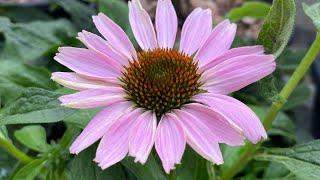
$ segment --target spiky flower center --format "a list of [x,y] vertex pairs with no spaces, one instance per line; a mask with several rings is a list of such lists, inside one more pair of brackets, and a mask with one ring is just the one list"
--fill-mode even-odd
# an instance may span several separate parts
[[126,67],[121,80],[127,95],[127,99],[135,103],[137,106],[145,109],[154,111],[157,115],[159,117],[165,113],[177,108],[179,108],[190,101],[192,96],[193,96],[201,91],[200,87],[201,85],[199,79],[201,75],[198,71],[198,67],[191,57],[181,53],[179,51],[170,49],[158,49],[151,51],[143,51],[138,54],[138,58],[132,62]]

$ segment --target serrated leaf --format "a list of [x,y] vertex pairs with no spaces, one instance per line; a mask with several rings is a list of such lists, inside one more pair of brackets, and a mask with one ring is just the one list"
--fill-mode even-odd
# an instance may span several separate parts
[[9,19],[4,17],[0,17],[0,32],[4,34],[5,42],[4,46],[0,55],[0,61],[5,60],[9,60],[22,61],[26,62],[35,60],[43,55],[53,47],[57,47],[63,44],[63,40],[70,37],[74,36],[75,32],[72,24],[65,20],[40,21],[36,21],[29,23],[12,23]]
[[43,159],[38,159],[34,160],[28,164],[24,166],[20,169],[18,171],[12,178],[12,180],[34,180],[37,175],[41,173],[40,172],[44,167],[46,163],[47,162]]
[[256,160],[271,161],[277,162],[282,164],[295,175],[298,179],[311,180],[318,179],[320,176],[320,140],[316,140],[305,144],[303,144],[290,148],[279,148],[267,149],[265,154],[257,155]]
[[320,31],[320,2],[316,3],[312,5],[308,5],[304,3],[302,3],[303,7],[303,9],[306,14],[313,22],[313,23],[318,31]]
[[125,175],[123,170],[120,164],[115,165],[103,171],[100,167],[98,167],[96,163],[92,162],[95,156],[95,151],[96,147],[92,146],[75,157],[70,164],[69,169],[69,173],[71,177],[71,179],[82,180],[103,180],[107,179],[110,180],[114,180],[125,179]]
[[274,54],[276,58],[280,55],[288,43],[291,36],[293,30],[296,11],[295,4],[294,0],[274,0],[270,10],[266,18],[259,35],[258,40],[258,44],[263,45],[268,53]]
[[21,143],[31,149],[40,152],[46,152],[49,148],[50,145],[47,143],[46,136],[46,132],[44,128],[42,126],[38,125],[29,125],[31,126],[26,126],[19,130],[16,130],[14,133],[15,138]]
[[270,9],[270,5],[268,3],[260,2],[246,2],[240,7],[234,8],[228,13],[227,17],[232,21],[237,21],[245,17],[252,17],[258,19],[264,19],[267,15]]
[[61,94],[54,92],[38,88],[28,88],[23,91],[21,95],[14,101],[10,103],[0,111],[0,125],[11,124],[16,124],[37,123],[49,123],[61,121],[75,112],[75,110],[62,107],[57,99]]

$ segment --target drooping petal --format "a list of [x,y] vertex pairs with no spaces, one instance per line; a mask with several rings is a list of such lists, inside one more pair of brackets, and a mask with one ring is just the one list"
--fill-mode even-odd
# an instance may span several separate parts
[[108,17],[102,13],[99,13],[98,16],[93,16],[93,21],[96,27],[99,31],[114,48],[130,59],[134,58],[135,59],[137,58],[137,54],[135,49],[125,32],[124,32],[120,26],[115,23]]
[[59,53],[53,58],[61,64],[78,73],[82,75],[100,79],[109,78],[111,77],[116,78],[120,76],[121,76],[121,72],[122,68],[120,64],[117,63],[112,60],[107,59],[99,54],[98,54],[93,51],[86,49],[80,48],[66,47],[62,47],[64,48],[59,48]]
[[180,164],[183,153],[185,149],[186,141],[186,136],[183,129],[179,123],[177,117],[173,116],[164,115],[160,121],[157,128],[156,133],[155,144],[155,148],[162,162],[165,171],[169,174],[170,170],[174,169],[175,168],[175,164]]
[[208,69],[212,68],[218,64],[223,62],[229,59],[240,56],[247,55],[261,55],[264,53],[264,49],[263,46],[258,45],[256,46],[248,46],[236,48],[231,49],[227,51],[218,57],[211,60],[211,61],[204,65],[200,66],[200,69],[203,71],[210,70]]
[[155,22],[156,26],[158,43],[160,48],[173,48],[175,41],[177,32],[178,24],[178,18],[172,3],[171,0],[158,0],[157,8],[156,13],[156,20]]
[[146,162],[149,155],[153,146],[155,137],[156,127],[157,122],[156,120],[156,116],[152,111],[147,111],[140,116],[138,118],[132,127],[131,127],[129,139],[129,155],[133,157],[135,157],[135,162],[140,162],[142,165]]
[[195,57],[195,59],[199,61],[199,65],[202,66],[206,64],[211,60],[221,55],[225,52],[230,49],[231,46],[236,34],[236,30],[237,26],[234,24],[230,24],[229,20],[225,20],[216,26],[208,38],[205,42],[200,48]]
[[70,148],[70,153],[74,154],[78,154],[79,153],[83,150],[91,145],[103,136],[107,131],[111,124],[115,121],[122,115],[130,108],[131,104],[126,102],[121,102],[123,103],[116,103],[107,107],[100,112],[93,118],[82,132],[76,139],[73,143]]
[[97,35],[84,30],[82,32],[78,33],[78,39],[83,43],[90,49],[95,51],[105,56],[107,56],[108,59],[112,59],[115,60],[121,64],[125,66],[127,65],[129,61],[128,62],[129,59],[120,53],[115,49],[106,41],[104,39]]
[[212,30],[212,15],[211,10],[207,9],[208,10],[204,10],[200,8],[196,8],[187,18],[183,26],[181,36],[180,47],[180,51],[185,53],[191,56],[195,53],[206,40],[210,34]]
[[106,89],[92,89],[83,91],[68,95],[61,96],[59,99],[62,103],[61,105],[67,107],[80,109],[95,108],[100,107],[107,106],[114,103],[125,101],[124,96],[125,96],[123,91],[122,88],[118,87],[109,87]]
[[243,131],[231,120],[226,116],[225,116],[216,109],[205,106],[201,104],[193,103],[189,104],[187,104],[183,110],[184,110],[191,114],[196,118],[203,122],[210,130],[214,136],[216,140],[220,143],[225,143],[229,145],[234,146],[242,145],[244,144],[244,140]]
[[52,73],[51,79],[64,86],[71,89],[78,90],[97,89],[102,88],[106,88],[112,86],[119,86],[119,80],[115,78],[109,78],[109,80],[107,81],[92,80],[78,74],[70,72],[54,72],[56,73]]
[[106,133],[101,140],[96,153],[95,161],[99,163],[99,166],[103,169],[105,169],[111,166],[120,161],[127,155],[129,146],[129,140],[128,142],[129,132],[130,128],[135,121],[138,116],[142,113],[142,109],[136,109],[133,111],[128,113],[121,116],[118,120],[113,123],[107,131]]
[[[196,118],[192,115],[184,110],[176,110],[175,113],[177,117],[187,136],[187,143],[199,154],[206,159],[214,163],[218,164],[222,164],[223,162],[222,154],[221,153],[218,142],[214,137],[211,132],[211,131],[203,122]],[[170,114],[169,114],[168,116],[174,116]]]
[[203,88],[207,90],[212,93],[219,94],[228,94],[238,90],[265,77],[270,74],[275,70],[276,66],[273,55],[250,55],[248,56],[241,56],[230,59],[223,62],[204,72],[201,81],[205,83]]
[[205,94],[201,94],[194,97],[194,100],[208,105],[213,108],[217,109],[218,111],[222,113],[226,116],[236,124],[243,130],[244,134],[251,142],[256,144],[261,140],[267,138],[267,134],[261,122],[255,113],[247,106],[241,102],[231,97],[224,95],[220,95],[207,93]]
[[133,0],[130,2],[129,0],[129,19],[131,26],[132,30],[137,41],[141,48],[146,51],[148,50],[152,50],[158,47],[157,42],[156,36],[152,22],[150,17],[146,11],[143,8],[139,0]]

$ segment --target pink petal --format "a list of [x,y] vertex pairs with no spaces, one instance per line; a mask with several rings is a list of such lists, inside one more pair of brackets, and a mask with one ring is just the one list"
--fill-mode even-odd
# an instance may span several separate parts
[[232,58],[244,55],[262,55],[264,54],[264,50],[263,46],[257,45],[259,46],[248,46],[236,48],[231,49],[227,51],[218,57],[213,59],[209,62],[203,66],[200,67],[202,71],[205,71],[210,69],[211,68],[212,68],[220,63]]
[[122,29],[115,23],[112,20],[102,13],[99,13],[98,16],[93,16],[93,21],[96,27],[99,31],[114,48],[120,52],[129,59],[135,58],[133,59],[137,59],[137,54],[131,42],[128,37]]
[[222,113],[240,127],[244,131],[244,135],[253,143],[257,144],[260,140],[268,138],[266,132],[261,122],[255,113],[247,106],[241,102],[231,97],[223,95],[211,94],[202,94],[195,96],[194,100],[206,104]]
[[120,117],[120,119],[113,123],[107,131],[106,133],[101,140],[97,150],[95,161],[99,163],[99,166],[103,169],[105,169],[111,166],[120,161],[127,155],[129,146],[128,138],[129,136],[129,130],[133,123],[136,119],[142,112],[142,110],[141,109],[137,109]]
[[131,26],[133,32],[138,43],[142,49],[146,51],[152,49],[158,48],[156,36],[152,22],[147,12],[143,9],[139,0],[133,0],[130,2],[129,0],[129,19]]
[[221,55],[228,50],[229,50],[235,37],[236,33],[236,25],[229,22],[229,20],[225,20],[217,25],[214,29],[211,34],[205,42],[201,47],[197,53],[195,57],[195,59],[199,60],[200,67],[206,64],[211,60]]
[[169,174],[170,170],[174,169],[175,168],[175,164],[180,164],[184,150],[185,150],[186,141],[186,137],[183,129],[180,125],[177,118],[174,116],[170,116],[166,115],[164,116],[163,116],[157,128],[156,133],[155,144],[155,148],[162,162],[162,164],[165,170],[165,172]]
[[74,154],[78,154],[79,153],[83,150],[91,145],[99,139],[105,134],[112,123],[116,120],[122,115],[126,113],[131,105],[132,104],[130,104],[126,102],[121,102],[123,103],[116,103],[107,107],[100,112],[93,118],[82,132],[76,139],[73,143],[70,148],[70,153]]
[[191,114],[198,119],[204,123],[210,130],[214,136],[216,140],[220,143],[225,143],[229,145],[234,146],[243,145],[244,143],[244,139],[242,130],[231,120],[226,116],[223,115],[219,110],[205,106],[201,104],[191,103],[193,104],[187,104],[183,110],[184,110]]
[[101,55],[96,53],[93,51],[86,49],[80,48],[66,47],[62,47],[64,48],[59,48],[59,53],[53,58],[61,64],[78,73],[82,75],[101,79],[113,77],[114,78],[121,76],[121,72],[122,68],[121,65],[111,60],[107,59]]
[[180,51],[185,53],[191,56],[195,53],[206,40],[210,34],[212,30],[212,15],[211,10],[207,9],[208,10],[204,10],[200,8],[196,8],[187,18],[183,26],[182,31],[180,45]]
[[171,1],[172,0],[158,0],[157,8],[156,13],[156,24],[157,36],[160,49],[161,48],[173,48],[175,41],[177,32],[178,24],[178,19],[175,10]]
[[110,86],[119,86],[120,83],[118,79],[114,78],[109,78],[109,81],[106,81],[92,80],[78,74],[70,72],[54,72],[56,73],[52,73],[51,79],[64,86],[71,89],[78,90],[97,89],[102,88],[106,88]]
[[[191,114],[184,110],[176,110],[175,113],[177,117],[187,136],[187,143],[199,154],[206,159],[214,163],[218,164],[222,164],[223,162],[222,154],[221,153],[218,142],[212,134],[210,129],[201,121]],[[169,114],[169,116],[173,117],[174,116]]]
[[82,109],[101,107],[110,105],[114,103],[125,101],[124,97],[125,95],[121,87],[109,87],[106,89],[91,89],[68,95],[61,96],[59,99],[62,103],[61,105],[66,107]]
[[132,127],[131,127],[129,139],[129,155],[133,157],[135,157],[135,162],[141,162],[139,163],[143,164],[146,162],[154,143],[156,128],[157,121],[156,120],[156,116],[153,112],[149,111],[147,111],[140,116],[138,118]]
[[228,94],[241,89],[246,86],[255,82],[265,77],[270,74],[275,70],[276,66],[273,55],[249,55],[247,56],[241,56],[230,59],[223,62],[219,64],[207,71],[203,73],[201,81],[205,83],[203,88],[207,90],[212,93],[219,94]]
[[78,39],[83,43],[90,49],[105,56],[107,56],[107,59],[112,59],[125,66],[128,65],[128,58],[123,55],[120,53],[115,49],[106,41],[99,36],[97,35],[83,30],[82,32],[78,33]]

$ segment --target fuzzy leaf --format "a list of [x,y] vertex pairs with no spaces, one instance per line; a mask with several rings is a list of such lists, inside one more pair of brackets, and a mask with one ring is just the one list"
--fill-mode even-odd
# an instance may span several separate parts
[[260,2],[245,2],[241,7],[235,8],[230,11],[227,16],[231,21],[237,21],[245,17],[252,17],[258,19],[264,19],[267,15],[270,9],[270,5],[268,3]]
[[304,3],[301,5],[303,5],[303,9],[304,11],[307,15],[313,22],[313,23],[318,31],[320,31],[320,2],[319,2],[317,3],[316,3],[312,5],[308,5]]
[[290,148],[279,148],[267,149],[265,154],[257,155],[256,160],[271,161],[277,162],[282,164],[289,170],[299,179],[311,180],[320,178],[320,140],[316,140],[305,144],[303,144]]
[[296,11],[295,2],[294,0],[274,0],[268,15],[267,16],[264,23],[258,38],[258,43],[264,46],[267,52],[273,54],[277,58],[282,52],[286,46],[291,36],[293,30]]
[[46,90],[38,88],[29,88],[24,90],[22,94],[14,101],[10,103],[0,111],[0,125],[11,124],[15,124],[38,123],[49,123],[56,122],[60,121],[69,116],[75,112],[75,110],[62,107],[57,99],[61,94]]
[[19,130],[14,131],[14,135],[19,142],[31,149],[40,152],[46,152],[48,149],[50,145],[47,143],[46,136],[46,132],[44,128],[42,126],[38,125],[29,125],[31,126],[26,126]]

